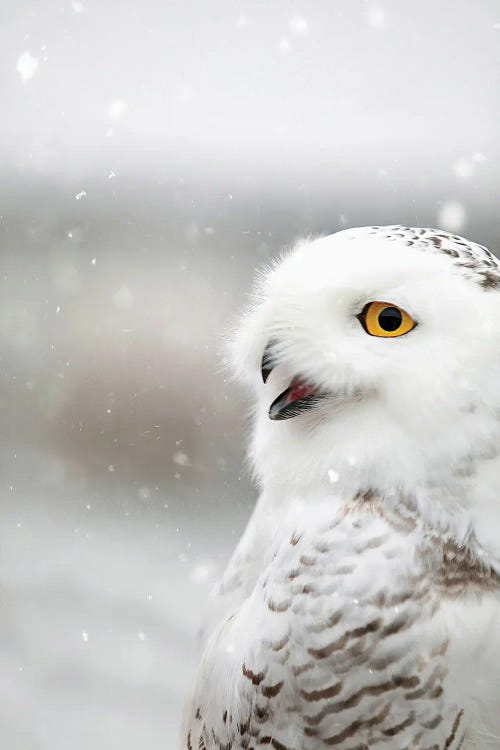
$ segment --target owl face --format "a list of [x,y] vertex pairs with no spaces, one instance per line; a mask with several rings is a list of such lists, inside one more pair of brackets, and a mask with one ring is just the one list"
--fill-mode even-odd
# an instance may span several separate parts
[[[382,474],[394,483],[434,472],[436,466],[453,465],[498,432],[500,353],[500,291],[481,284],[481,247],[472,260],[466,253],[461,266],[455,239],[441,232],[441,248],[419,236],[412,244],[403,230],[365,228],[343,232],[300,245],[263,276],[257,292],[257,303],[244,321],[236,343],[236,357],[239,373],[252,381],[256,394],[256,428],[252,451],[258,470],[284,479],[291,471],[296,481],[337,475],[347,477],[353,473]],[[497,262],[488,254],[486,269],[494,276]]]

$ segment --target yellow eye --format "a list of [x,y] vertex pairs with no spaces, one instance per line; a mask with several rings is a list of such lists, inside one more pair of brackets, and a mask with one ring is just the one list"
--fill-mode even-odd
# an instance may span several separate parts
[[418,324],[406,311],[399,307],[386,302],[375,301],[366,304],[361,314],[357,316],[366,332],[370,335],[380,337],[395,337],[403,335],[411,331]]

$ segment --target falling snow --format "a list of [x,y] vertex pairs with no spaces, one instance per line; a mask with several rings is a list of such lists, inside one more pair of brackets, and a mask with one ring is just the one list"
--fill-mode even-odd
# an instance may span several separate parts
[[125,113],[127,109],[127,104],[125,100],[121,99],[115,99],[110,102],[108,109],[108,113],[109,117],[113,119],[117,119],[121,117]]
[[338,482],[340,478],[340,474],[334,470],[329,468],[328,473],[329,480],[332,484]]
[[146,486],[141,486],[138,491],[138,495],[141,500],[149,500],[151,497],[151,491],[150,487]]
[[463,158],[456,161],[453,168],[456,176],[459,180],[466,180],[470,178],[474,173],[475,169],[475,164],[471,161]]
[[443,204],[438,213],[438,227],[444,229],[454,232],[459,232],[465,228],[467,221],[467,213],[463,204],[454,200],[450,200]]
[[175,463],[180,466],[187,467],[192,465],[190,460],[187,454],[181,451],[176,451],[172,458]]
[[195,584],[200,585],[214,579],[215,575],[215,564],[211,561],[205,561],[199,563],[195,565],[191,572],[190,576],[190,580]]
[[373,28],[378,29],[384,29],[386,25],[386,16],[385,12],[382,8],[378,7],[374,7],[369,9],[368,14],[368,19],[369,23]]
[[309,30],[309,24],[306,18],[300,15],[296,15],[291,18],[289,24],[290,30],[293,34],[298,35],[302,35],[306,34]]
[[134,301],[134,296],[132,292],[128,286],[124,285],[114,292],[113,297],[113,302],[116,308],[121,309],[125,309],[131,307]]
[[478,164],[482,164],[486,162],[487,158],[484,153],[480,152],[475,152],[472,157],[474,161]]
[[291,46],[290,42],[287,38],[283,38],[279,41],[278,46],[278,51],[280,54],[284,54],[290,51]]
[[39,60],[28,51],[26,51],[20,55],[17,61],[16,69],[20,76],[22,83],[25,83],[32,79],[39,67]]
[[[23,638],[7,627],[0,644],[5,687],[0,706],[0,746],[108,748],[110,731],[118,746],[174,749],[173,736],[196,658],[195,638],[210,592],[251,512],[256,494],[243,465],[246,404],[221,370],[218,355],[254,271],[298,237],[385,220],[438,226],[494,247],[498,205],[496,106],[492,85],[499,48],[500,19],[471,8],[478,24],[450,23],[449,14],[437,4],[430,15],[373,0],[322,9],[306,3],[230,5],[215,17],[208,4],[183,4],[184,30],[178,25],[176,3],[125,4],[69,0],[59,3],[17,3],[4,29],[5,109],[2,124],[5,199],[1,207],[2,260],[0,333],[4,389],[0,399],[6,431],[1,451],[4,487],[0,528],[8,623],[22,623]],[[323,479],[333,495],[356,468],[353,456],[329,469]],[[441,66],[433,71],[430,55],[415,56],[415,49],[440,50]],[[454,62],[460,47],[468,61],[465,81]],[[337,368],[342,354],[332,346],[331,365]],[[29,665],[26,642],[41,658]]]

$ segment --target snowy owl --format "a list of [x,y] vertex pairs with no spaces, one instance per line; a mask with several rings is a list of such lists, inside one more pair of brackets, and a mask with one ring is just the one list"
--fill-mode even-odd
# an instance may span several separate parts
[[181,750],[320,750],[464,750],[500,747],[500,263],[486,248],[439,230],[392,226],[357,228],[299,244],[261,275],[251,308],[242,318],[233,346],[237,375],[251,385],[254,396],[253,427],[250,454],[261,493],[255,510],[218,589],[219,621],[208,639],[185,720]]

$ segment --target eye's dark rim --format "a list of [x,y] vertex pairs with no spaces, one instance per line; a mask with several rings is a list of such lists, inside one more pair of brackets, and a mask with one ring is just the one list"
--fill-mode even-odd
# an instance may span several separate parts
[[[369,307],[376,302],[381,302],[378,300],[373,300],[366,303],[361,312],[355,316],[358,319],[362,326],[364,331],[369,335],[375,338],[396,338],[404,336],[410,333],[418,326],[418,322],[411,316],[410,316],[414,322],[414,325],[407,331],[396,336],[390,336],[386,337],[378,336],[372,333],[367,329],[366,322],[366,317]],[[411,315],[398,305],[396,303],[386,303],[389,307],[393,307],[399,310],[403,310],[407,315]]]

